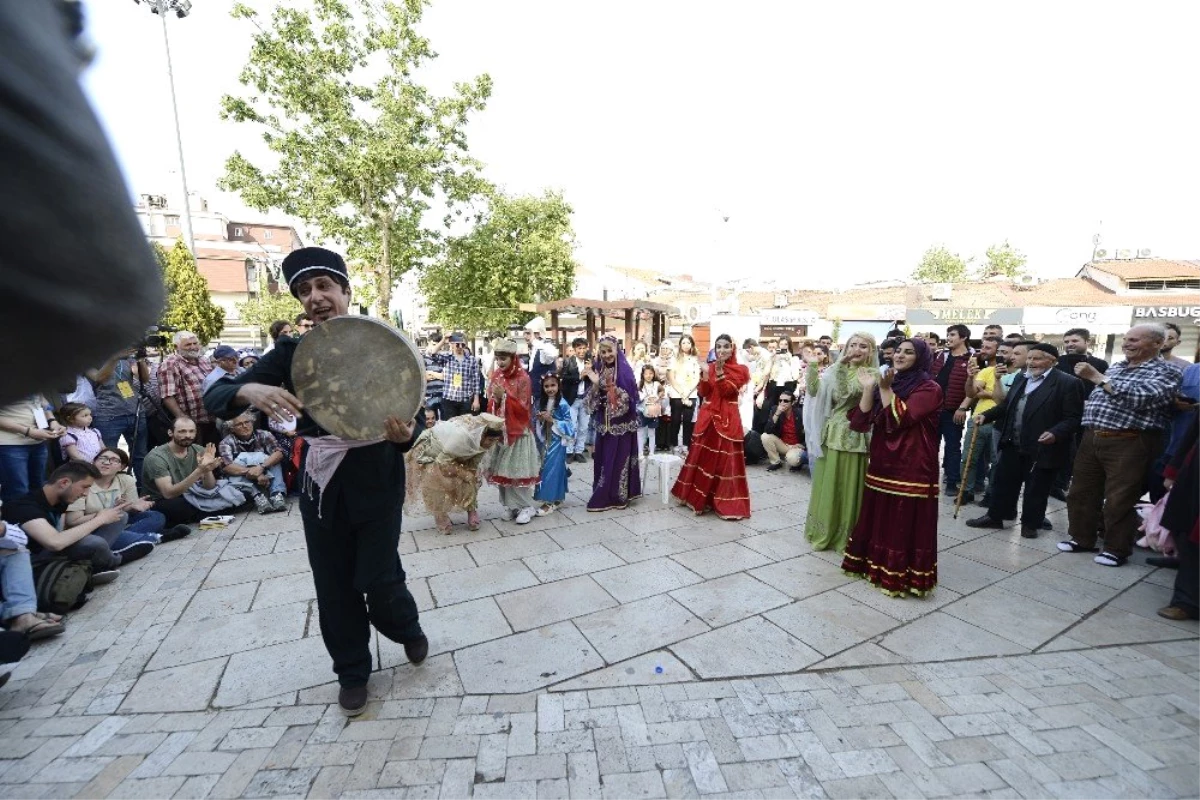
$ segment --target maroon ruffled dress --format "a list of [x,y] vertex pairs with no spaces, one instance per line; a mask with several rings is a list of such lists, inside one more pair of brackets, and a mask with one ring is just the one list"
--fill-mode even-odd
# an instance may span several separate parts
[[710,508],[723,519],[736,520],[750,518],[749,491],[745,473],[744,436],[738,404],[740,389],[749,382],[749,370],[736,362],[736,355],[725,363],[723,378],[717,379],[715,365],[710,364],[707,375],[699,384],[698,391],[703,401],[698,411],[686,461],[672,489],[672,495],[699,514]]
[[847,574],[865,578],[889,595],[925,595],[937,584],[937,531],[939,506],[938,423],[943,400],[942,389],[931,379],[918,384],[904,400],[895,395],[891,405],[877,404],[868,414],[855,407],[848,414],[852,429],[863,432],[873,431],[860,516],[846,546],[842,568]]

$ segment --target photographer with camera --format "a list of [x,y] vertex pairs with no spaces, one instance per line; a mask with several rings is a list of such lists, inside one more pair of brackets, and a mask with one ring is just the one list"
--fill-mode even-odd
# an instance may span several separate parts
[[131,454],[134,475],[140,483],[142,466],[149,442],[146,421],[138,396],[139,390],[150,383],[150,372],[146,347],[138,346],[114,355],[100,369],[87,371],[87,377],[92,385],[96,400],[92,425],[99,431],[105,447],[117,448],[120,444],[119,440],[124,437]]

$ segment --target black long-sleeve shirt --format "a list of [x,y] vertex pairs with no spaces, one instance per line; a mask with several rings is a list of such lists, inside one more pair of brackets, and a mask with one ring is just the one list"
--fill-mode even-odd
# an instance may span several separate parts
[[[424,428],[424,420],[418,415],[412,439],[403,445],[385,441],[374,445],[349,450],[325,490],[322,505],[325,514],[336,508],[335,513],[351,523],[368,520],[393,510],[403,501],[405,490],[405,469],[403,456]],[[211,413],[222,419],[232,419],[247,409],[235,398],[242,384],[257,383],[282,387],[295,394],[295,387],[292,381],[291,366],[298,340],[280,338],[276,346],[247,371],[235,377],[225,377],[213,384],[204,395],[204,403]],[[305,411],[297,422],[297,436],[308,437],[330,435]],[[381,435],[384,421],[380,420]]]

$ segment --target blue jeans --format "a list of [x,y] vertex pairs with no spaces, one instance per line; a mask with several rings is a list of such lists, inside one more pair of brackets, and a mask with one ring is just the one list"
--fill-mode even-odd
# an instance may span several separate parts
[[985,483],[990,471],[994,459],[993,440],[993,424],[978,425],[978,432],[974,433],[975,426],[973,417],[968,419],[966,427],[966,440],[969,444],[974,436],[974,447],[967,452],[968,471],[963,480],[968,490],[977,493],[982,493],[986,490]]
[[[286,495],[286,485],[284,481],[281,464],[277,464],[266,469],[266,473],[270,478],[269,495],[282,494]],[[255,452],[240,453],[233,462],[244,467],[260,466],[269,457],[267,453]],[[246,493],[248,497],[252,497],[262,491],[258,484],[251,479],[240,476],[229,476],[230,482]]]
[[5,598],[0,606],[0,620],[10,620],[23,614],[35,612],[38,607],[29,551],[25,550],[0,551],[0,587]]
[[142,465],[148,449],[148,434],[145,418],[141,415],[126,414],[107,418],[95,417],[93,425],[100,433],[105,446],[113,448],[119,447],[119,440],[123,436],[131,450],[130,454],[133,473],[140,489],[142,485]]
[[590,424],[591,416],[585,405],[585,398],[578,398],[570,406],[572,424],[576,432],[576,436],[572,443],[569,453],[584,453],[588,440],[587,432]]
[[127,512],[128,517],[126,527],[115,539],[112,543],[112,550],[117,551],[137,542],[146,541],[156,544],[160,541],[160,533],[166,528],[166,517],[160,512],[152,510],[141,512]]
[[47,447],[43,442],[33,445],[0,445],[0,501],[7,502],[27,494],[45,482],[48,457]]
[[942,409],[939,421],[939,436],[944,445],[943,465],[945,486],[956,490],[961,480],[961,465],[963,426],[954,422],[955,409]]

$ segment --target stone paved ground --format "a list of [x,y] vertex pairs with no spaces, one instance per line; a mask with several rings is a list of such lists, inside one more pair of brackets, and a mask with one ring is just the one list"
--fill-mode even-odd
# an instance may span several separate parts
[[[801,533],[810,479],[751,468],[754,518],[740,524],[696,517],[647,497],[626,512],[588,515],[581,479],[563,512],[520,527],[502,520],[494,501],[484,507],[484,530],[439,536],[428,517],[409,515],[400,547],[433,649],[427,663],[414,669],[396,644],[379,640],[368,712],[350,723],[341,716],[319,630],[298,514],[240,518],[229,530],[197,533],[128,568],[70,620],[67,635],[35,646],[0,693],[0,797],[605,797],[1197,797],[1200,666],[1196,623],[1171,623],[1154,615],[1169,596],[1173,573],[1134,564],[1113,571],[1056,551],[1057,534],[1022,541],[1014,531],[974,532],[942,508],[938,591],[928,599],[894,600],[840,574],[835,555],[811,553]],[[1066,516],[1057,503],[1051,517],[1061,531]]]

